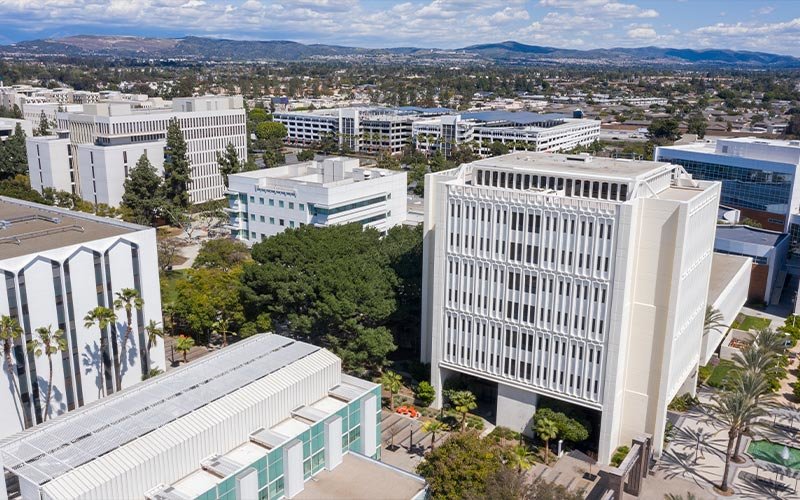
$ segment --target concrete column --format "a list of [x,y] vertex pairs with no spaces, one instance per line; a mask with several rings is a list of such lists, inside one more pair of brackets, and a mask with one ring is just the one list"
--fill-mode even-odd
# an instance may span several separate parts
[[689,375],[680,388],[677,393],[678,397],[687,394],[691,395],[691,397],[696,397],[698,375],[699,371],[699,367],[696,365],[691,374]]
[[533,435],[532,424],[538,401],[538,395],[532,392],[502,384],[498,384],[498,389],[496,415],[496,425],[506,427],[529,436]]
[[377,427],[377,398],[373,393],[361,399],[360,406],[361,419],[360,423],[361,429],[361,453],[366,456],[371,457],[375,455],[378,444]]
[[235,479],[236,483],[236,500],[256,500],[259,498],[258,491],[259,487],[257,471],[251,467],[238,474]]
[[295,440],[284,446],[283,453],[284,479],[285,497],[292,498],[303,490],[304,486],[303,463],[303,443],[299,440]]
[[325,449],[324,453],[325,461],[325,466],[327,470],[332,470],[342,462],[342,417],[336,416],[327,420],[324,424],[324,442]]
[[0,456],[0,474],[0,490],[0,500],[8,500],[7,487],[5,479],[5,470],[3,464],[3,458],[1,453]]

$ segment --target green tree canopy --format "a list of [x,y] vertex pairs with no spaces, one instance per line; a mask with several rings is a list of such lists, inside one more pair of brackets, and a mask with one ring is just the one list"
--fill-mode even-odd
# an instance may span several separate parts
[[287,134],[287,130],[285,126],[279,122],[267,121],[256,124],[255,134],[258,140],[266,142],[273,140],[283,140]]
[[124,192],[122,198],[122,205],[130,210],[136,222],[144,224],[152,224],[164,202],[160,197],[162,181],[156,170],[144,153],[139,159],[134,167],[130,170],[129,175],[124,182]]
[[690,116],[687,121],[687,132],[691,134],[696,134],[700,138],[704,138],[707,126],[707,121],[702,115],[698,113]]
[[680,139],[681,135],[679,131],[679,123],[677,119],[671,117],[669,118],[660,118],[653,120],[647,129],[647,136],[650,140],[659,145],[663,145],[668,144]]
[[25,175],[28,171],[27,154],[25,141],[26,135],[20,124],[21,123],[17,123],[12,134],[4,141],[0,141],[0,180],[10,179],[18,175]]
[[[330,347],[345,360],[347,369],[360,368],[354,364],[366,360],[369,368],[377,369],[382,362],[381,357],[394,348],[387,330],[383,328],[397,309],[396,294],[397,277],[389,265],[389,258],[383,253],[379,231],[356,224],[320,228],[305,226],[281,233],[253,246],[252,255],[254,262],[245,264],[243,278],[245,304],[250,319],[265,311],[271,315],[273,322],[286,324],[291,332],[318,344]],[[366,349],[366,352],[356,352],[352,349]]]
[[588,439],[589,435],[588,425],[576,419],[572,418],[561,412],[555,411],[549,408],[538,408],[534,416],[534,426],[537,426],[538,420],[546,419],[554,423],[558,432],[558,437],[570,442],[577,443]]
[[236,147],[229,141],[223,153],[217,152],[216,154],[217,162],[219,166],[219,171],[223,178],[223,182],[226,187],[228,186],[228,176],[240,172],[242,169],[242,163],[239,158]]
[[307,149],[300,151],[297,155],[298,162],[299,161],[310,161],[314,159],[316,154],[313,150]]
[[248,116],[249,120],[256,124],[267,121],[271,120],[272,118],[268,111],[263,108],[256,107],[252,109],[248,112]]
[[194,262],[192,267],[196,269],[204,268],[228,270],[250,259],[250,250],[244,242],[227,238],[218,238],[204,241]]
[[244,323],[243,307],[240,298],[240,288],[241,268],[235,268],[229,271],[225,271],[218,269],[193,269],[188,271],[185,279],[178,281],[175,286],[174,314],[179,324],[179,329],[184,328],[196,338],[208,337],[219,317],[220,313],[224,311],[230,321],[232,331]]

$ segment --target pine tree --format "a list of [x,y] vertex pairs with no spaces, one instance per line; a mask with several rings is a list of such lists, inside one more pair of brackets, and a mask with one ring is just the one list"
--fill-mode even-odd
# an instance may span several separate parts
[[191,182],[190,175],[190,165],[187,155],[187,148],[186,143],[182,135],[178,121],[173,118],[170,122],[168,127],[165,151],[164,172],[164,182],[162,186],[163,196],[166,202],[179,209],[187,209],[189,204],[188,186]]
[[237,151],[233,144],[229,142],[226,147],[224,153],[217,152],[217,162],[219,165],[219,171],[222,176],[224,185],[228,187],[228,176],[240,172],[242,169],[242,163],[239,159]]
[[14,177],[18,174],[27,174],[28,169],[25,139],[26,135],[19,123],[17,123],[13,134],[4,142],[0,148],[0,180],[9,179]]
[[137,222],[151,224],[164,202],[157,193],[161,193],[162,181],[156,170],[144,153],[130,172],[124,183],[124,193],[122,197],[122,204],[131,210]]
[[40,119],[39,124],[36,130],[34,135],[43,136],[51,135],[49,129],[50,125],[46,115],[43,110],[40,115]]

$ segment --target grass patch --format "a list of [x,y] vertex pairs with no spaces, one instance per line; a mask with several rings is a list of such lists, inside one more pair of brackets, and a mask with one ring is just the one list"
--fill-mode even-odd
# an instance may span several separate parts
[[770,319],[740,314],[732,324],[732,328],[746,331],[753,330],[759,330],[770,327],[771,320]]
[[180,280],[184,279],[187,270],[173,270],[171,271],[167,271],[161,274],[160,278],[162,301],[164,303],[173,302],[176,298],[177,292],[176,285]]
[[713,371],[706,381],[707,385],[717,388],[723,388],[728,378],[729,373],[736,367],[730,360],[720,360],[719,364],[715,367]]

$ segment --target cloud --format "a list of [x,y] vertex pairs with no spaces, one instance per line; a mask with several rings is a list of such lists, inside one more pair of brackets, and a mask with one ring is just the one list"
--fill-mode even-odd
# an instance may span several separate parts
[[627,31],[628,37],[635,39],[652,39],[657,38],[658,34],[653,28],[649,27],[641,27],[637,28],[634,28]]

